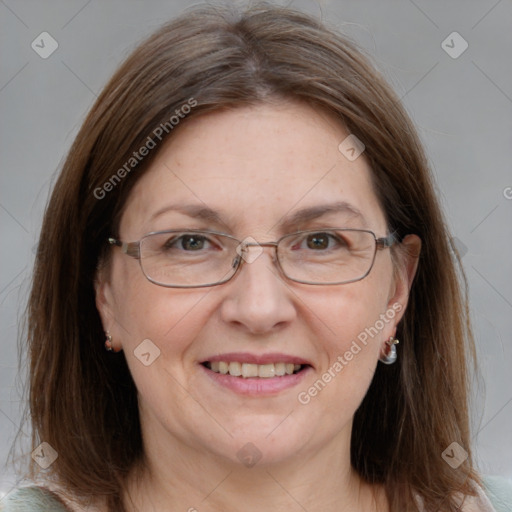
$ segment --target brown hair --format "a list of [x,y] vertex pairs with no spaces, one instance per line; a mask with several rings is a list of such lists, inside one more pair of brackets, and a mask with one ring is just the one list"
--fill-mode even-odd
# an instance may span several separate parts
[[[229,8],[197,7],[162,27],[134,51],[110,80],[91,110],[73,144],[51,196],[44,218],[28,310],[28,338],[30,358],[30,402],[34,447],[45,440],[60,454],[49,471],[76,496],[107,496],[111,510],[122,511],[121,489],[128,473],[143,456],[136,391],[123,354],[108,354],[103,347],[104,334],[95,302],[94,281],[99,262],[107,255],[107,236],[115,236],[122,210],[130,191],[159,150],[152,151],[99,199],[98,192],[164,122],[168,124],[164,139],[173,135],[168,120],[184,103],[197,102],[183,122],[205,112],[287,98],[302,101],[331,114],[366,145],[365,155],[373,170],[374,185],[390,229],[402,236],[415,232],[422,240],[422,253],[405,315],[398,327],[397,337],[401,340],[399,358],[395,366],[378,366],[370,388],[354,418],[351,451],[352,465],[367,482],[384,484],[392,511],[417,510],[414,496],[421,496],[426,510],[458,511],[453,493],[474,494],[474,483],[481,483],[472,465],[468,421],[468,356],[474,353],[466,299],[459,284],[455,262],[423,149],[413,126],[395,94],[355,44],[314,19],[296,11],[260,3],[239,14]],[[454,440],[466,449],[470,457],[455,471],[440,456]]]

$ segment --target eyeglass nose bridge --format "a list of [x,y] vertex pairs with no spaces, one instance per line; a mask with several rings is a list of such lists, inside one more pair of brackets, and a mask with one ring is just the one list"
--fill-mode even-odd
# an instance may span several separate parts
[[241,242],[240,246],[241,245],[244,247],[258,246],[261,247],[270,246],[277,247],[279,243],[275,242],[260,243],[256,242]]
[[[264,247],[275,247],[275,257],[279,265],[277,254],[278,242],[272,242],[260,243],[255,241],[254,239],[250,238],[250,241],[245,240],[241,242],[236,248],[237,256],[233,261],[233,267],[238,271],[244,262],[251,263],[255,261],[263,252]],[[255,252],[248,251],[249,247],[257,247],[261,249]]]

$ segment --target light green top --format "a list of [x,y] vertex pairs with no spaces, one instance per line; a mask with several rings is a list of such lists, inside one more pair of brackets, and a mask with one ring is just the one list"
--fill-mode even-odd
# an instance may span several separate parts
[[24,487],[16,490],[4,498],[0,503],[0,512],[69,512],[69,509],[58,499],[56,495],[39,487]]
[[[4,498],[0,503],[0,512],[69,512],[69,510],[53,493],[38,487],[27,487],[18,489]],[[486,495],[494,508],[494,512],[512,512],[512,482],[504,478],[489,476],[483,478]]]

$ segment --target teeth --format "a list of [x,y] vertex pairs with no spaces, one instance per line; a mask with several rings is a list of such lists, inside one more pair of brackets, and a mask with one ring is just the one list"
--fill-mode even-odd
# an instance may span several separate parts
[[275,366],[275,375],[277,376],[281,376],[285,375],[286,372],[285,367],[285,363],[277,363],[273,366]]
[[242,371],[242,367],[241,363],[237,362],[233,362],[229,363],[229,374],[233,376],[239,376],[243,374]]
[[273,363],[260,365],[251,363],[229,362],[218,361],[209,363],[209,368],[216,373],[227,374],[234,376],[246,378],[256,377],[263,378],[271,378],[277,376],[291,375],[301,369],[301,365],[290,363]]
[[275,365],[273,364],[267,364],[263,365],[259,365],[258,370],[258,376],[263,378],[267,378],[274,377],[275,375]]
[[246,378],[253,377],[257,377],[258,375],[258,365],[254,364],[244,363],[242,365],[242,377]]

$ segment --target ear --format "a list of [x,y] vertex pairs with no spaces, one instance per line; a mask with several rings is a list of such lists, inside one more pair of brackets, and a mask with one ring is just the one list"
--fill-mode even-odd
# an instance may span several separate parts
[[114,301],[110,279],[108,265],[100,264],[97,270],[94,281],[96,307],[99,313],[102,323],[104,331],[110,331],[110,330],[114,323]]
[[[405,312],[408,301],[410,291],[418,266],[422,243],[420,238],[414,234],[410,234],[403,238],[400,248],[397,253],[397,258],[396,267],[394,273],[394,285],[390,292],[390,296],[388,300],[388,308],[392,308],[397,312],[396,316],[395,331],[396,333],[396,326],[403,316]],[[400,308],[396,307],[399,303]]]

